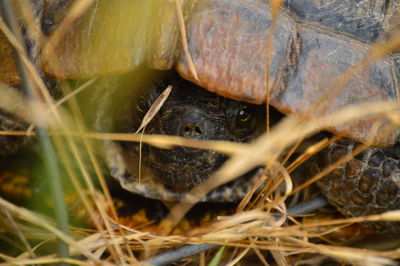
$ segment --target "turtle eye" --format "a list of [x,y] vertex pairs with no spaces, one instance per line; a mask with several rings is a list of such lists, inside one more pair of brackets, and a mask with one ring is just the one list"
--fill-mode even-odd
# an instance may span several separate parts
[[139,112],[143,113],[146,112],[147,108],[148,108],[147,105],[145,98],[142,96],[141,96],[136,106],[136,108]]
[[246,122],[250,120],[252,116],[252,114],[249,107],[245,105],[246,106],[242,106],[239,110],[238,113],[238,117],[239,121],[244,122]]

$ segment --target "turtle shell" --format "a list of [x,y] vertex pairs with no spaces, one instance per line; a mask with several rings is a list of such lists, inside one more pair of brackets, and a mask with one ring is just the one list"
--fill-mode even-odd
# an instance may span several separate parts
[[[242,101],[261,103],[265,101],[268,89],[271,104],[284,113],[294,113],[312,117],[332,114],[343,108],[359,104],[383,102],[397,102],[399,98],[399,80],[398,53],[393,49],[374,59],[377,49],[373,44],[383,42],[394,36],[399,20],[398,9],[400,1],[381,1],[372,5],[370,1],[330,0],[322,2],[314,0],[284,1],[275,23],[269,2],[254,0],[231,1],[227,0],[182,1],[187,37],[188,49],[199,78],[194,77],[189,69],[184,50],[180,47],[179,26],[174,3],[162,0],[136,1],[123,0],[119,1],[104,0],[99,2],[66,30],[53,49],[43,48],[42,66],[47,73],[58,78],[85,78],[99,75],[124,73],[137,68],[144,63],[159,70],[176,67],[181,76],[213,92]],[[375,145],[393,145],[398,137],[400,130],[381,117],[370,117],[347,124],[340,124],[328,129],[335,133],[362,142],[371,142]],[[42,26],[50,36],[67,7],[71,6],[71,1],[58,1],[57,12],[45,12]],[[55,4],[51,1],[39,1],[50,11]],[[269,51],[268,39],[271,35],[272,43]],[[109,53],[110,46],[116,53]],[[376,132],[376,122],[380,123]]]
[[[265,102],[267,90],[270,90],[270,103],[282,112],[302,114],[312,117],[333,113],[351,105],[375,102],[396,102],[399,98],[399,70],[396,54],[387,54],[378,60],[367,62],[373,48],[371,43],[389,36],[386,31],[397,25],[393,25],[399,16],[396,12],[399,1],[390,1],[391,5],[383,3],[372,10],[369,1],[364,1],[356,5],[353,1],[334,0],[321,2],[309,0],[299,1],[287,1],[280,13],[274,28],[271,7],[261,1],[240,1],[214,0],[203,1],[188,19],[187,24],[189,51],[197,70],[198,81],[191,75],[183,53],[180,55],[177,67],[181,75],[199,85],[217,93],[240,100],[258,103]],[[347,125],[339,125],[329,129],[334,132],[361,142],[366,142],[372,139],[371,132],[377,122],[382,123],[375,134],[380,137],[373,140],[375,145],[393,145],[400,132],[399,128],[387,130],[388,124],[382,122],[382,117],[370,118]],[[273,38],[270,54],[267,49],[270,33]],[[361,68],[355,71],[357,64]],[[267,63],[269,71],[267,76]]]

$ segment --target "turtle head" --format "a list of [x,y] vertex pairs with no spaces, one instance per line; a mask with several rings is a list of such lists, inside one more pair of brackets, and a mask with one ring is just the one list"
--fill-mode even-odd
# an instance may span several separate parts
[[[242,142],[249,142],[261,133],[264,128],[264,106],[254,105],[229,99],[210,92],[178,77],[154,84],[139,96],[132,115],[133,125],[129,125],[129,131],[136,131],[150,107],[168,85],[173,85],[171,93],[151,122],[145,126],[145,134],[155,134],[177,136],[198,140],[212,140]],[[132,157],[139,158],[140,152],[142,165],[151,169],[156,178],[168,188],[174,191],[183,192],[188,191],[211,176],[226,160],[228,156],[212,150],[198,149],[180,146],[169,149],[164,149],[145,144],[141,145],[133,143],[124,144]]]

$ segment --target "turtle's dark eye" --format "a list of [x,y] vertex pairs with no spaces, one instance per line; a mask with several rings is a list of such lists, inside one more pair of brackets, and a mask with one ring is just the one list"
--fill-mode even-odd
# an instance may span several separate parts
[[240,108],[238,112],[238,120],[241,122],[245,122],[249,121],[252,117],[252,115],[251,111],[249,107],[245,105]]
[[147,111],[148,108],[147,103],[144,97],[142,96],[141,96],[136,106],[136,108],[139,112],[143,113]]

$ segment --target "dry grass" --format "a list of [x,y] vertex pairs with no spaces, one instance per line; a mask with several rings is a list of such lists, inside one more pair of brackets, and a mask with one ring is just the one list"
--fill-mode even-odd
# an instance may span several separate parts
[[[89,132],[85,125],[80,105],[73,98],[79,89],[66,96],[62,103],[69,102],[70,113],[60,104],[54,103],[34,67],[26,59],[26,64],[39,95],[46,100],[33,103],[32,112],[25,112],[29,101],[19,96],[17,91],[4,84],[0,90],[0,108],[15,114],[35,126],[48,127],[62,167],[65,171],[63,178],[68,179],[82,202],[82,209],[93,225],[93,231],[73,227],[67,235],[58,229],[54,220],[0,198],[0,222],[3,234],[7,232],[20,241],[23,250],[16,256],[10,256],[0,251],[1,265],[21,265],[63,263],[82,265],[102,264],[109,265],[138,264],[142,259],[185,244],[199,244],[206,243],[226,246],[224,256],[231,259],[231,266],[251,255],[259,258],[259,263],[267,264],[266,251],[270,251],[270,258],[276,265],[287,265],[320,259],[320,255],[331,257],[341,261],[362,265],[396,265],[395,259],[400,259],[399,246],[383,251],[371,250],[344,245],[336,245],[328,240],[331,234],[355,223],[369,221],[400,221],[400,211],[395,211],[364,217],[319,220],[287,213],[286,199],[319,179],[350,158],[344,158],[296,188],[292,186],[291,174],[298,165],[330,143],[328,140],[311,147],[290,166],[286,168],[281,160],[284,154],[305,139],[322,129],[378,114],[388,118],[398,127],[400,123],[399,105],[392,103],[380,103],[348,107],[333,114],[311,119],[293,115],[288,116],[251,144],[233,143],[217,141],[197,141],[176,137],[150,135],[118,134]],[[170,213],[161,223],[156,232],[149,232],[127,227],[120,223],[107,188],[103,171],[98,160],[96,146],[97,140],[139,141],[165,148],[179,145],[219,151],[232,157],[210,179],[195,188],[187,196],[189,203],[178,203],[171,208]],[[258,195],[250,195],[239,205],[237,214],[222,216],[211,223],[177,235],[168,234],[199,199],[211,190],[236,178],[262,163],[273,174],[267,183],[263,176],[257,184],[261,189]],[[347,80],[369,63],[382,57],[382,47],[387,51],[392,51],[400,42],[399,38],[388,41],[384,46],[372,46],[370,56],[364,59],[342,77],[337,77],[337,88],[343,87]],[[54,53],[54,47],[68,27],[94,1],[78,1],[55,35],[46,45],[48,55]],[[36,254],[45,242],[55,242],[56,237],[68,245],[71,258],[59,258],[56,253]],[[1,20],[0,28],[18,48],[18,43]],[[0,132],[6,135],[36,135],[32,128],[27,132]],[[360,152],[369,145],[361,145],[352,155]],[[283,194],[279,189],[281,182],[286,186]],[[100,189],[95,186],[93,180],[99,180]],[[17,98],[21,99],[15,105],[9,104]],[[199,260],[204,262],[204,253]],[[258,191],[255,186],[251,193]],[[17,49],[23,54],[22,48]]]

